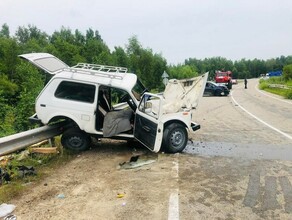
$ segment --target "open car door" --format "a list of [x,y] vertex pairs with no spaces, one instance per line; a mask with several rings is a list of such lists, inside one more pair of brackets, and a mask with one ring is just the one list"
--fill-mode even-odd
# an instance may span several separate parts
[[36,66],[40,68],[50,74],[55,74],[59,72],[61,70],[70,67],[62,61],[56,57],[48,53],[30,53],[28,54],[23,54],[18,56],[20,57],[27,60]]
[[163,123],[160,121],[162,113],[162,97],[160,96],[149,93],[145,93],[142,98],[140,103],[136,111],[135,121],[134,126],[134,137],[140,142],[152,151],[157,152],[160,150],[162,142],[163,134]]

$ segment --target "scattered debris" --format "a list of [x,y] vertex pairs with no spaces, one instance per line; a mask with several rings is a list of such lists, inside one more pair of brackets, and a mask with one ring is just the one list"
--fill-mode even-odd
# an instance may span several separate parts
[[28,150],[24,150],[23,152],[22,150],[17,159],[17,161],[21,161],[28,158],[28,157],[30,153],[30,151]]
[[18,175],[23,178],[28,175],[36,175],[36,171],[35,171],[34,167],[30,166],[26,166],[22,165],[20,166],[18,166]]
[[117,196],[117,198],[123,198],[125,195],[126,194],[118,193]]
[[17,219],[16,215],[10,214],[11,215],[7,215],[4,219],[5,220],[17,220]]
[[11,178],[10,173],[8,173],[6,169],[2,168],[0,168],[0,184],[1,186],[3,182],[7,183],[11,181]]
[[66,198],[65,197],[65,195],[63,194],[59,194],[58,193],[57,198],[62,199]]
[[4,180],[6,183],[11,181],[11,177],[9,173],[5,172],[2,174],[3,181]]
[[32,153],[36,153],[51,154],[55,154],[60,152],[57,150],[57,147],[38,147],[36,148],[30,148],[30,152]]
[[13,212],[16,207],[15,205],[3,203],[3,204],[0,205],[0,218],[4,217],[8,215]]
[[5,156],[1,156],[0,159],[0,166],[4,167],[5,166],[7,165],[10,160],[14,159],[14,156],[12,155],[7,155]]
[[49,142],[49,140],[46,140],[39,142],[35,144],[31,145],[31,147],[36,148],[34,147],[38,147],[42,145],[50,143]]
[[139,155],[135,156],[133,156],[130,158],[130,162],[137,162],[137,161],[139,157]]
[[146,155],[138,155],[132,156],[128,162],[126,162],[120,163],[118,168],[121,169],[132,169],[140,167],[146,165],[156,162],[157,158],[157,154],[151,154]]

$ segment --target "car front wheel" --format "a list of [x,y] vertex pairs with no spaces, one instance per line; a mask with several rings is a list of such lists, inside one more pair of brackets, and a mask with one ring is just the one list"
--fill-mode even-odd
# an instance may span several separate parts
[[171,153],[175,153],[183,151],[187,144],[188,136],[186,129],[183,125],[176,123],[174,123],[167,126],[164,131],[163,140],[163,148],[166,152]]
[[91,139],[89,135],[79,129],[75,128],[70,128],[72,129],[69,129],[63,133],[61,140],[62,145],[67,149],[78,152],[83,151],[89,148],[90,142],[91,144]]

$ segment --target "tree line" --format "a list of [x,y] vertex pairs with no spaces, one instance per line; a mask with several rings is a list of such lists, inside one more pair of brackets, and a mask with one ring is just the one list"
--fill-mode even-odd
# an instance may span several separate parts
[[21,61],[17,56],[21,54],[35,52],[45,52],[53,54],[70,66],[76,65],[78,62],[102,64],[107,65],[127,67],[129,71],[136,74],[147,88],[153,91],[162,91],[164,87],[161,76],[165,70],[171,78],[189,78],[205,72],[210,72],[210,79],[212,79],[215,70],[231,70],[236,78],[248,78],[255,77],[272,70],[281,70],[285,65],[292,64],[292,56],[275,58],[264,61],[256,59],[252,60],[243,59],[239,61],[233,61],[220,57],[207,58],[202,60],[194,58],[186,59],[183,64],[169,65],[161,53],[155,53],[152,49],[143,47],[136,36],[129,37],[127,44],[123,47],[118,45],[111,51],[97,30],[87,29],[85,34],[78,30],[73,31],[68,28],[62,28],[49,35],[35,26],[31,25],[18,27],[15,33],[12,35],[7,24],[3,24],[0,30],[0,137],[26,130],[32,127],[28,121],[28,117],[34,113],[34,103],[35,99],[41,90],[51,77],[49,75],[37,69],[28,63]]

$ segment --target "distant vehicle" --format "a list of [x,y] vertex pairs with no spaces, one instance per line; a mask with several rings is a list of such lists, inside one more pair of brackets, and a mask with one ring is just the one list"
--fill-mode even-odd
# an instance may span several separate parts
[[237,84],[237,82],[238,84],[237,79],[232,79],[232,84]]
[[268,72],[266,75],[266,77],[274,77],[281,76],[282,75],[282,71],[270,71],[272,72]]
[[224,85],[228,87],[228,89],[232,89],[232,72],[230,71],[215,71],[215,82],[219,85]]
[[204,96],[227,96],[230,92],[230,90],[224,85],[219,85],[213,82],[209,81],[207,81],[206,84],[204,92]]

